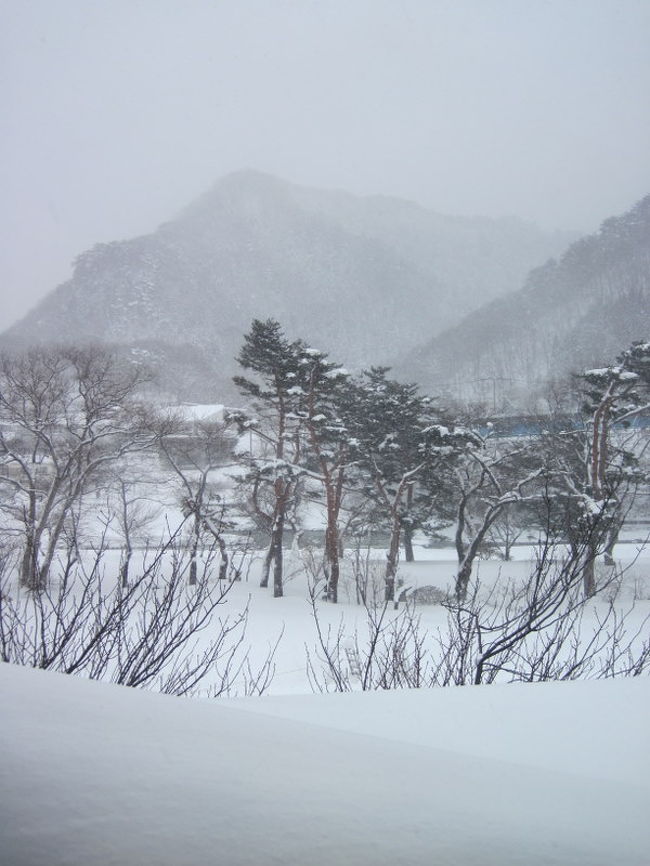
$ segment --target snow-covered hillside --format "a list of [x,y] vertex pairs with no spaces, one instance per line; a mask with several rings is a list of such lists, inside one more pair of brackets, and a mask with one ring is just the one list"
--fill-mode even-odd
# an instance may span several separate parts
[[174,395],[227,399],[230,377],[236,372],[234,359],[252,319],[272,317],[281,321],[292,338],[304,337],[347,364],[361,367],[386,362],[430,337],[491,298],[518,287],[530,268],[563,251],[574,235],[546,232],[522,221],[446,217],[404,201],[306,189],[249,170],[225,177],[181,214],[150,235],[98,245],[77,257],[73,278],[55,290],[24,319],[3,336],[5,346],[51,342],[104,342],[137,352],[162,373],[166,390]]
[[531,392],[543,392],[548,381],[582,369],[609,363],[627,344],[646,339],[650,326],[650,196],[646,196],[626,213],[606,220],[598,232],[574,243],[560,259],[533,270],[519,290],[493,300],[471,313],[459,324],[409,354],[399,365],[399,374],[414,377],[433,392],[448,389],[457,399],[483,400],[494,411],[501,408],[506,397],[525,406]]

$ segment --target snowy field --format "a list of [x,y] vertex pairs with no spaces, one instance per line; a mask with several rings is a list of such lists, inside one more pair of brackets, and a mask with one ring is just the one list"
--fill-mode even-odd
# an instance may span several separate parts
[[[251,659],[260,666],[269,650],[282,635],[274,655],[275,675],[267,693],[275,695],[310,693],[313,689],[307,673],[306,651],[314,658],[318,656],[317,638],[309,596],[309,580],[301,561],[287,556],[285,594],[284,599],[273,599],[268,590],[259,590],[256,579],[262,562],[254,560],[247,581],[233,585],[227,605],[237,610],[250,600],[247,636],[251,645]],[[649,627],[644,621],[650,614],[650,548],[623,543],[616,550],[617,563],[625,573],[617,594],[617,610],[628,613],[627,632],[631,633],[640,628],[647,639]],[[399,564],[399,576],[406,588],[433,587],[442,593],[451,592],[457,564],[453,549],[415,547],[416,562]],[[367,616],[364,608],[356,603],[351,561],[349,554],[340,589],[340,602],[336,607],[322,602],[316,609],[324,631],[329,630],[333,637],[341,630],[343,643],[359,637],[362,643],[367,631]],[[485,587],[506,585],[511,581],[523,581],[530,573],[533,547],[522,546],[515,548],[513,561],[506,563],[494,558],[477,562],[476,576]],[[433,634],[447,627],[447,611],[439,604],[421,604],[415,608],[421,631]],[[383,567],[383,550],[372,551],[368,571],[375,576],[377,596],[381,598]],[[601,596],[590,602],[586,618],[594,620],[605,613],[609,601]],[[396,613],[389,610],[386,618],[396,617]],[[360,687],[352,678],[352,688]]]
[[[307,653],[318,671],[319,655],[304,559],[288,553],[286,596],[277,600],[256,585],[262,556],[254,557],[228,595],[223,614],[234,615],[249,604],[246,640],[253,665],[262,663],[281,634],[274,658],[275,675],[265,696],[211,700],[177,698],[6,664],[2,665],[2,862],[11,866],[177,866],[207,864],[474,864],[478,865],[573,864],[639,866],[650,863],[647,806],[650,783],[650,682],[649,678],[365,692],[351,674],[351,694],[315,694],[307,668]],[[647,578],[650,555],[626,543],[615,551],[620,564],[627,568],[617,601],[622,611],[636,598],[629,629],[643,628],[650,606]],[[401,564],[400,575],[407,586],[449,588],[456,564],[451,550],[418,548],[414,564]],[[356,602],[350,577],[343,579],[340,605],[316,604],[323,629],[348,640],[366,629],[366,613]],[[519,546],[514,563],[481,560],[478,574],[485,584],[521,579],[529,572],[532,549]],[[445,627],[447,611],[434,604],[417,606],[422,628],[432,633]],[[589,615],[595,620],[608,603],[602,598],[590,602]],[[368,571],[380,575],[383,553],[374,551]],[[320,687],[333,687],[323,670]]]
[[247,699],[229,703],[180,699],[2,664],[2,863],[20,866],[203,866],[207,864],[328,864],[436,864],[454,866],[581,864],[588,866],[642,866],[647,863],[650,840],[647,817],[650,776],[648,735],[649,679]]
[[[230,584],[217,612],[220,621],[234,621],[246,609],[246,626],[235,630],[231,642],[243,638],[235,659],[238,663],[248,653],[251,669],[256,674],[272,655],[273,676],[265,691],[272,695],[306,694],[336,689],[325,669],[311,599],[320,553],[306,549],[299,551],[286,550],[284,560],[284,598],[273,598],[272,590],[258,587],[265,551],[238,553],[231,551],[231,563],[241,570],[241,580]],[[365,607],[357,601],[355,571],[364,573],[369,601],[382,608],[385,550],[373,549],[365,552],[361,563],[355,563],[356,553],[346,550],[339,587],[339,604],[332,605],[322,600],[320,592],[315,591],[315,607],[322,633],[332,647],[340,635],[341,659],[347,675],[346,649],[354,645],[363,652],[368,639],[368,617]],[[617,565],[622,577],[609,590],[587,603],[583,620],[585,638],[607,612],[612,594],[616,599],[616,613],[626,616],[625,631],[630,636],[640,630],[639,639],[648,639],[650,608],[650,547],[625,542],[615,549]],[[398,578],[405,590],[431,589],[438,600],[453,595],[453,581],[458,566],[454,549],[415,546],[416,562],[399,564]],[[513,561],[505,562],[495,557],[476,561],[474,578],[481,584],[481,595],[490,596],[491,587],[497,587],[491,606],[496,605],[509,586],[523,584],[531,572],[535,551],[532,546],[522,545],[513,548]],[[416,605],[412,610],[420,633],[427,636],[427,647],[436,635],[448,630],[448,612],[440,603]],[[102,569],[107,575],[119,573],[120,556],[119,550],[108,550],[103,554]],[[132,567],[135,574],[152,561],[152,554],[135,551]],[[382,615],[387,626],[405,613],[404,603],[395,612],[391,603]],[[197,649],[206,644],[220,624],[215,620],[212,627],[198,634]],[[240,677],[228,689],[234,697],[245,693],[245,683]],[[201,696],[219,680],[208,676],[197,693]],[[350,675],[349,686],[353,691],[362,689],[358,677]],[[598,569],[602,579],[607,580],[611,573],[599,561]],[[215,588],[219,585],[215,577],[219,560],[210,563]],[[168,555],[162,567],[162,579],[171,566]],[[23,591],[17,586],[13,589],[18,598]]]

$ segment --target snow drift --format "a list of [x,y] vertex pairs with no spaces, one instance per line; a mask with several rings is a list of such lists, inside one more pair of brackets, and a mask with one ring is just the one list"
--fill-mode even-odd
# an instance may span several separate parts
[[243,864],[477,864],[574,864],[636,866],[646,862],[650,845],[646,809],[650,770],[646,723],[650,682],[646,679],[365,694],[259,698],[223,703],[173,698],[5,664],[0,666],[4,705],[2,731],[2,862],[19,866],[87,866]]

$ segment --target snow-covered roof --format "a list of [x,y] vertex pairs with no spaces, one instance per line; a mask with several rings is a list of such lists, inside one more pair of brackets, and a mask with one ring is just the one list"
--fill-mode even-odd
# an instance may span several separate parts
[[181,415],[185,420],[192,421],[218,421],[223,420],[225,406],[222,404],[206,404],[184,403],[179,405],[170,407],[173,411]]

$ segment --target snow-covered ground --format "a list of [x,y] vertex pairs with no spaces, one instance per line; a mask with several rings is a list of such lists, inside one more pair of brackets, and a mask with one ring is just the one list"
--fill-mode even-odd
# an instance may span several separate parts
[[346,864],[436,864],[488,866],[574,864],[589,866],[640,866],[649,862],[650,836],[647,814],[650,779],[648,720],[650,681],[646,679],[247,699],[225,703],[173,698],[6,664],[0,666],[2,694],[2,863],[11,866],[176,866],[279,864],[342,866]]
[[[275,674],[269,689],[270,695],[306,694],[312,690],[307,672],[307,650],[314,660],[320,652],[309,599],[308,579],[302,559],[287,551],[285,562],[285,596],[281,599],[272,598],[269,590],[259,590],[257,579],[261,565],[261,554],[253,560],[245,582],[233,584],[224,610],[234,613],[249,602],[247,641],[250,645],[253,667],[261,665],[280,634],[281,639],[274,656]],[[641,628],[640,638],[648,638],[648,625],[645,621],[650,614],[650,548],[623,543],[616,548],[616,559],[624,576],[618,591],[617,610],[627,614],[627,633],[631,635]],[[367,634],[366,610],[356,602],[351,560],[353,556],[348,552],[339,591],[339,605],[318,604],[318,613],[324,633],[329,629],[333,641],[340,629],[345,643],[358,635],[362,644]],[[416,547],[416,562],[399,564],[399,576],[406,587],[430,587],[451,592],[457,564],[453,549]],[[534,549],[523,545],[514,549],[514,560],[506,563],[496,559],[480,560],[476,566],[476,575],[485,586],[524,580],[530,573]],[[447,612],[440,604],[427,604],[416,607],[421,631],[433,635],[447,629]],[[372,550],[367,572],[375,576],[377,597],[382,598],[385,551]],[[599,596],[586,608],[585,633],[607,612],[608,599]],[[390,610],[387,619],[396,615]]]
[[[316,661],[316,635],[307,593],[306,559],[288,553],[286,596],[277,600],[256,585],[262,556],[256,556],[228,596],[223,613],[233,615],[249,603],[248,635],[253,665],[261,663],[283,629],[275,660],[276,672],[268,696],[212,700],[174,698],[27,668],[1,664],[0,782],[3,800],[0,834],[0,863],[10,866],[200,866],[207,864],[328,864],[442,864],[488,866],[567,864],[638,866],[650,863],[650,835],[647,810],[650,782],[650,684],[649,678],[311,695],[305,651]],[[639,628],[650,607],[646,580],[650,556],[627,543],[616,550],[626,570],[621,605],[638,598],[630,627]],[[455,564],[451,550],[417,550],[418,562],[400,567],[407,585],[449,587]],[[339,606],[318,605],[322,624],[349,636],[365,628],[365,613],[344,577]],[[533,551],[520,547],[514,562],[480,561],[482,581],[517,579],[525,575]],[[447,612],[437,604],[418,607],[424,630],[444,628]],[[383,551],[374,551],[375,569],[380,583]],[[605,601],[595,600],[592,615]]]

